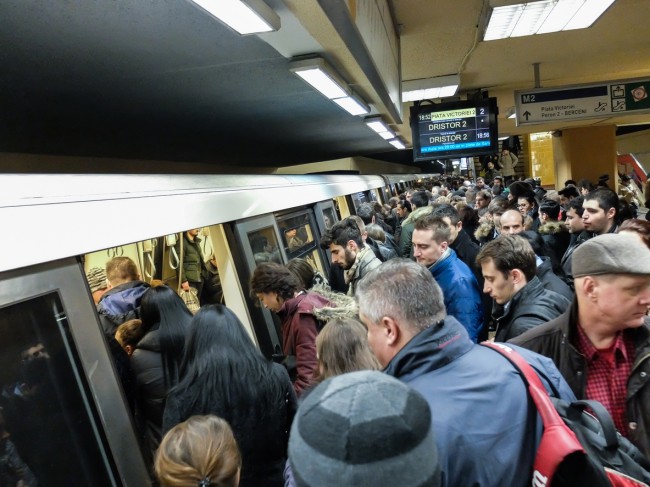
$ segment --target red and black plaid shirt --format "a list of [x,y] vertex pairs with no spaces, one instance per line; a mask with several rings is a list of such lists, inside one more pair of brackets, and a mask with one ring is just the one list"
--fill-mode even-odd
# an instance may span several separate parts
[[606,350],[596,349],[579,325],[576,347],[587,359],[587,380],[585,394],[587,399],[599,401],[604,405],[611,415],[616,427],[622,435],[626,436],[628,432],[626,414],[627,383],[633,364],[635,351],[633,342],[625,337],[621,331],[617,335],[614,344]]

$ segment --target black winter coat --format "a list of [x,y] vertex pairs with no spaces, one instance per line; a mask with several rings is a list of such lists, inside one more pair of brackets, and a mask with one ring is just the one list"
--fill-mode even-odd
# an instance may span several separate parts
[[135,374],[136,384],[136,400],[138,409],[139,421],[143,443],[147,452],[152,455],[148,460],[153,461],[153,454],[158,447],[162,438],[162,423],[165,400],[168,390],[165,385],[162,356],[160,350],[158,323],[139,341],[136,349],[131,357],[131,366]]
[[546,323],[560,315],[569,307],[570,303],[566,298],[552,291],[545,290],[539,278],[535,277],[515,294],[510,301],[504,314],[497,316],[493,315],[497,325],[495,341],[500,342],[505,342],[541,324]]
[[565,297],[567,300],[572,301],[574,294],[569,285],[553,272],[552,263],[550,257],[542,256],[542,264],[537,267],[537,276],[542,283],[545,289],[555,292]]

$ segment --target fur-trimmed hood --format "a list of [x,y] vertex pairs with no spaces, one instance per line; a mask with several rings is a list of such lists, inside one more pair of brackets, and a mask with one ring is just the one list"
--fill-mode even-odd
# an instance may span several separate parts
[[538,229],[538,233],[543,234],[556,234],[568,232],[568,228],[566,226],[564,222],[558,221],[548,221],[540,225]]
[[493,222],[488,220],[483,220],[479,225],[474,234],[475,238],[478,240],[482,240],[490,237],[493,232],[495,227]]
[[316,319],[325,322],[338,318],[351,318],[359,320],[358,311],[358,306],[356,300],[352,297],[329,289],[329,287],[318,285],[310,289],[324,297],[335,305],[335,307],[326,306],[321,308],[314,308],[313,313]]
[[424,206],[426,207],[417,208],[412,212],[411,212],[407,218],[403,221],[402,226],[406,225],[410,223],[414,223],[416,219],[426,214],[430,214],[433,210],[433,207],[429,206]]

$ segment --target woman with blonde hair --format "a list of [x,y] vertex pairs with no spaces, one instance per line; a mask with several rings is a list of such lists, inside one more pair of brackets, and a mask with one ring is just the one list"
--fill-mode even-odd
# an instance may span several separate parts
[[317,384],[330,377],[350,372],[362,370],[380,370],[381,366],[369,346],[367,340],[367,330],[359,321],[349,318],[337,318],[330,321],[323,327],[316,340],[316,348],[318,360],[318,367],[313,376],[312,384]]
[[156,454],[154,468],[162,487],[238,487],[241,465],[241,457],[239,449],[230,427],[226,421],[213,415],[193,416],[171,429],[164,437]]

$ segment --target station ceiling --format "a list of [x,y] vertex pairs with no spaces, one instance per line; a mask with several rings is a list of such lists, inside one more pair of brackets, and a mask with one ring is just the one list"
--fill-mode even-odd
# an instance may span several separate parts
[[[282,17],[280,32],[242,37],[186,0],[0,0],[0,152],[200,162],[258,167],[284,166],[360,155],[398,161],[405,159],[364,124],[362,117],[352,117],[289,71],[291,57],[312,53],[322,55],[371,106],[373,113],[381,114],[404,139],[411,141],[407,104],[403,104],[401,118],[394,113],[358,55],[358,47],[347,41],[341,19],[367,0],[265,0]],[[511,135],[589,125],[649,123],[649,114],[521,127],[504,117],[506,110],[514,105],[514,90],[534,88],[533,63],[540,63],[540,86],[551,87],[650,76],[650,38],[647,34],[650,4],[647,0],[617,0],[590,29],[482,42],[478,28],[487,2],[482,0],[392,0],[387,3],[400,34],[402,80],[460,74],[460,94],[481,90],[499,98],[501,135]]]

